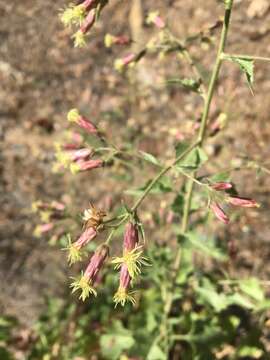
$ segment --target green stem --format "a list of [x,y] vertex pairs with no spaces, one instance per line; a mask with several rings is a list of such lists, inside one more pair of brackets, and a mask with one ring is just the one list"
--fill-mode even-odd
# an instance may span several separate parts
[[269,57],[255,56],[239,54],[233,54],[223,53],[222,55],[222,59],[225,60],[229,58],[235,58],[248,60],[252,60],[257,61],[255,60],[262,61],[270,62],[270,58]]
[[159,180],[170,170],[179,162],[185,158],[192,150],[198,146],[198,141],[197,141],[192,144],[182,153],[169,165],[160,171],[157,175],[149,184],[142,195],[139,198],[132,207],[130,211],[136,211],[148,194]]
[[[202,119],[197,140],[198,145],[202,146],[205,140],[206,136],[206,131],[210,108],[212,101],[220,70],[223,58],[222,57],[226,44],[231,15],[233,4],[233,0],[229,0],[226,5],[226,7],[221,36],[217,54],[215,63],[211,77],[208,90],[203,112]],[[187,190],[185,200],[185,206],[184,206],[182,222],[181,226],[181,230],[183,234],[187,231],[189,223],[189,219],[194,183],[193,179],[190,179],[187,183]],[[180,266],[181,260],[182,251],[180,245],[175,258],[173,266],[172,283],[172,291],[173,291],[176,278]],[[173,301],[173,294],[171,291],[168,295],[164,308],[164,312],[166,317],[169,315]],[[196,172],[193,172],[191,177],[196,178]]]

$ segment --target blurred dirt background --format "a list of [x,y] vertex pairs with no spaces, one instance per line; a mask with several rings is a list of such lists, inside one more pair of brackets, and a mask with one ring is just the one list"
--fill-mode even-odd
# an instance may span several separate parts
[[[137,147],[165,159],[173,154],[173,145],[179,136],[189,137],[201,111],[201,100],[197,95],[189,94],[181,88],[169,89],[155,85],[165,76],[174,77],[185,77],[192,76],[190,69],[175,55],[159,61],[156,55],[152,55],[142,61],[134,75],[135,81],[114,71],[113,63],[119,52],[124,55],[129,49],[107,50],[103,44],[104,35],[108,32],[114,34],[129,34],[138,41],[133,46],[137,47],[157,31],[143,22],[148,11],[158,9],[176,35],[182,39],[214,24],[222,14],[222,3],[215,0],[196,1],[170,0],[144,0],[140,11],[140,1],[111,1],[91,36],[88,47],[83,50],[73,49],[70,32],[62,27],[58,18],[58,11],[66,5],[66,1],[14,0],[9,2],[0,0],[0,142],[1,152],[0,205],[0,311],[17,316],[23,323],[32,324],[42,309],[44,295],[60,294],[67,275],[66,262],[62,252],[49,247],[46,238],[37,239],[33,237],[33,217],[30,211],[32,201],[38,198],[45,200],[64,200],[70,203],[76,199],[74,206],[81,210],[87,206],[90,199],[98,204],[103,204],[109,194],[116,200],[122,197],[123,185],[109,176],[107,170],[80,176],[75,179],[72,175],[59,176],[51,173],[54,150],[53,144],[66,126],[65,114],[72,107],[78,107],[101,127],[116,144],[134,139]],[[270,167],[269,151],[270,115],[270,63],[257,62],[255,72],[254,97],[252,96],[238,67],[231,63],[225,63],[210,118],[214,121],[224,108],[228,115],[228,126],[218,136],[211,138],[206,147],[212,163],[208,170],[213,172],[240,164],[239,156],[246,156]],[[261,209],[241,212],[227,229],[215,223],[226,242],[233,238],[238,248],[238,254],[234,267],[234,271],[257,275],[263,279],[268,279],[270,274],[268,262],[270,256],[269,199],[269,173],[263,173],[256,177],[254,170],[248,169],[232,173],[232,179],[241,195],[257,199],[262,205]],[[229,52],[270,56],[270,6],[268,0],[237,0],[227,47]],[[206,77],[214,59],[215,49],[208,40],[202,46],[192,45],[190,50],[197,62],[201,61]],[[210,36],[214,43],[220,29],[216,29]],[[151,210],[151,201],[146,206]]]

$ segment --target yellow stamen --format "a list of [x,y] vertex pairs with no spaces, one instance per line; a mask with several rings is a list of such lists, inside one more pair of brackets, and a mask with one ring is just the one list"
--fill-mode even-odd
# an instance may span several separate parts
[[115,303],[115,308],[118,304],[122,304],[120,305],[124,306],[126,302],[131,302],[133,306],[137,303],[136,302],[135,298],[131,295],[135,293],[133,292],[127,292],[127,290],[122,287],[119,287],[117,292],[115,294],[113,300]]
[[83,275],[78,279],[76,280],[69,286],[74,289],[72,289],[72,293],[76,292],[78,290],[82,291],[79,298],[83,300],[81,301],[85,301],[92,293],[95,297],[97,296],[97,292],[96,291],[91,285],[91,281],[84,275]]
[[129,275],[133,278],[137,275],[141,273],[141,266],[144,265],[146,266],[150,264],[147,262],[147,258],[141,256],[143,252],[141,249],[141,246],[136,246],[133,250],[124,252],[123,257],[117,257],[112,260],[112,263],[115,264],[115,269],[119,269],[123,263],[124,264],[126,265],[128,269]]

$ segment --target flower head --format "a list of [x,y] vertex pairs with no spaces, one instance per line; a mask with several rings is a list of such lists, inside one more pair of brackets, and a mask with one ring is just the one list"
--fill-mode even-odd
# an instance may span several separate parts
[[260,207],[260,204],[255,201],[256,200],[246,198],[236,197],[228,197],[227,202],[228,200],[228,203],[234,206],[244,207],[245,208]]
[[34,231],[34,236],[36,237],[40,237],[44,234],[50,231],[54,226],[54,224],[52,223],[47,223],[40,225],[36,226],[35,230]]
[[64,26],[70,26],[74,24],[77,25],[79,24],[80,25],[85,17],[86,13],[85,11],[85,7],[81,5],[69,5],[60,15],[60,19]]
[[116,70],[122,72],[124,68],[133,63],[134,63],[135,59],[136,59],[136,55],[132,53],[130,54],[125,56],[124,58],[120,59],[116,59],[114,65],[114,66]]
[[134,306],[135,304],[135,298],[132,296],[134,292],[129,292],[128,290],[130,286],[131,281],[131,277],[127,267],[124,263],[121,267],[120,276],[120,281],[118,289],[114,296],[113,300],[114,300],[116,306],[120,303],[123,307],[127,301],[131,302]]
[[98,159],[94,160],[82,161],[79,161],[70,165],[70,169],[71,173],[76,174],[76,173],[85,171],[93,169],[102,167],[104,163],[103,162],[102,160]]
[[68,257],[68,261],[70,265],[74,264],[75,262],[80,261],[82,257],[81,256],[80,250],[96,237],[97,233],[96,229],[92,227],[87,227],[83,232],[77,240],[73,243],[72,244],[69,238],[69,247],[68,245],[67,249],[69,252]]
[[138,236],[138,230],[137,225],[130,221],[126,226],[124,237],[123,246],[123,257],[117,257],[112,260],[112,263],[115,264],[115,269],[119,269],[123,263],[125,264],[132,279],[141,272],[141,265],[149,265],[146,258],[142,256],[143,253],[142,246],[138,246],[139,237]]
[[144,265],[149,265],[146,258],[142,256],[143,252],[142,250],[142,246],[136,246],[133,250],[129,251],[124,251],[123,256],[121,257],[115,257],[112,261],[113,264],[115,264],[115,269],[117,269],[121,268],[121,265],[124,264],[126,265],[128,270],[131,277],[131,278],[135,278],[135,276],[141,273],[141,266]]
[[217,218],[224,223],[227,224],[229,223],[229,218],[225,213],[218,203],[214,202],[212,202],[210,206],[211,209]]
[[103,246],[99,247],[91,258],[89,264],[86,269],[84,273],[81,277],[73,282],[70,286],[73,288],[72,292],[79,290],[81,291],[80,298],[84,301],[90,294],[97,295],[96,291],[93,286],[100,270],[106,259],[108,255],[109,249],[106,245],[101,245]]
[[73,109],[68,112],[67,118],[69,122],[73,122],[77,123],[78,126],[83,129],[89,134],[97,134],[98,131],[97,130],[96,126],[90,121],[84,117],[80,115],[79,111],[77,109]]
[[126,252],[133,250],[135,248],[139,241],[138,230],[137,225],[132,223],[133,222],[129,222],[126,226],[125,230],[123,246],[123,251]]
[[106,34],[104,38],[104,41],[105,47],[109,48],[113,45],[126,45],[130,43],[130,39],[127,36],[123,35],[118,36],[114,36],[110,34]]
[[211,188],[217,191],[227,190],[232,188],[232,184],[227,182],[218,182],[211,184]]
[[165,23],[161,17],[159,16],[159,12],[157,11],[153,11],[155,12],[150,12],[147,18],[146,22],[149,24],[154,24],[157,28],[162,29],[166,27]]

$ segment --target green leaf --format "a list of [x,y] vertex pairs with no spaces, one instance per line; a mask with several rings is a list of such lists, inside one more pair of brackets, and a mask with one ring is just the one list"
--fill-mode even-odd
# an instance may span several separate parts
[[166,84],[169,85],[177,85],[182,87],[187,90],[195,92],[199,92],[198,91],[200,87],[200,83],[194,79],[190,78],[182,78],[184,79],[176,78],[171,78],[166,80]]
[[135,341],[130,331],[126,330],[121,324],[120,322],[115,322],[114,328],[112,332],[101,336],[100,341],[101,350],[103,355],[106,359],[118,360],[123,352],[131,348],[135,343]]
[[254,359],[259,359],[261,358],[263,354],[263,350],[258,348],[254,346],[243,345],[239,350],[237,355],[240,357],[248,357]]
[[[175,166],[176,169],[181,168],[189,170],[196,170],[204,163],[208,160],[208,158],[205,152],[200,148],[196,148],[190,152],[183,160],[178,162]],[[180,156],[188,147],[189,145],[181,142],[177,144],[175,148],[176,152],[176,157]]]
[[200,287],[195,290],[199,294],[203,301],[207,303],[212,306],[215,310],[215,311],[219,312],[226,309],[230,304],[228,301],[227,296],[223,293],[218,293],[212,288]]
[[215,258],[215,259],[225,261],[228,257],[223,253],[222,249],[218,248],[215,244],[215,242],[214,238],[210,238],[202,235],[195,232],[189,232],[187,235],[188,239],[190,242],[195,248],[195,250],[200,252],[208,256]]
[[264,292],[260,284],[258,279],[254,278],[248,278],[250,279],[240,280],[239,282],[239,286],[242,291],[249,296],[255,300],[259,302],[264,301],[265,299]]
[[226,59],[238,64],[242,72],[246,75],[246,79],[252,93],[253,93],[252,86],[254,82],[254,60],[240,57],[228,56],[226,54],[225,59]]
[[156,159],[156,157],[149,153],[142,151],[140,151],[140,153],[145,161],[146,161],[155,165],[160,166],[160,162]]
[[[171,192],[173,188],[172,182],[170,178],[166,176],[163,176],[160,180],[156,182],[156,183],[153,187],[150,192],[152,194],[159,194]],[[153,180],[149,180],[144,186],[137,189],[124,191],[128,195],[134,196],[138,196],[142,195],[145,190],[151,182]]]
[[146,359],[149,360],[166,360],[167,358],[166,354],[165,354],[159,346],[160,345],[155,344],[151,347]]

